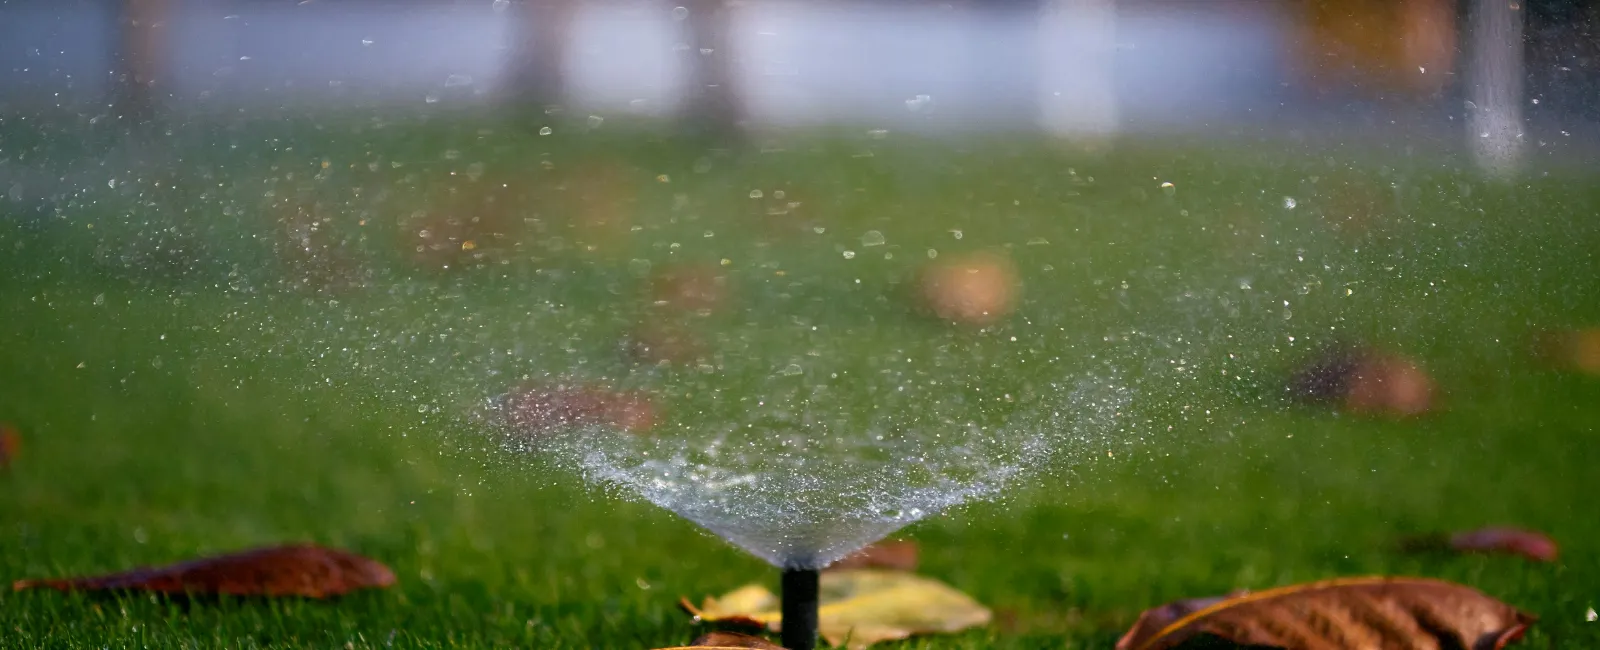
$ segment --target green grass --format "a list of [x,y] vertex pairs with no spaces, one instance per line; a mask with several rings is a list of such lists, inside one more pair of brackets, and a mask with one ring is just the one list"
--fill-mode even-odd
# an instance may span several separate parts
[[[1600,380],[1549,370],[1527,351],[1536,330],[1600,324],[1600,193],[1592,173],[1561,169],[1509,187],[1475,180],[1446,156],[1400,155],[1393,146],[1307,151],[1264,142],[1131,143],[1106,156],[1083,156],[1020,140],[952,141],[808,134],[768,136],[746,147],[719,148],[623,126],[544,137],[467,120],[447,125],[401,121],[381,129],[290,124],[182,130],[171,144],[184,160],[169,180],[135,177],[132,191],[80,194],[45,221],[0,220],[0,417],[24,432],[23,451],[0,481],[0,576],[19,578],[102,572],[295,539],[344,546],[388,563],[401,578],[397,588],[325,602],[0,593],[0,647],[655,647],[682,643],[699,632],[673,604],[759,580],[775,586],[776,572],[661,510],[583,486],[575,473],[498,450],[464,419],[471,404],[508,383],[485,375],[510,363],[484,351],[508,340],[586,360],[597,374],[685,387],[759,381],[760,369],[807,344],[870,370],[884,346],[963,346],[995,360],[1059,358],[1070,368],[1111,366],[1140,393],[1118,430],[1098,432],[1001,503],[970,504],[903,531],[924,545],[923,571],[965,590],[1000,613],[994,627],[898,647],[1109,647],[1141,610],[1170,600],[1346,575],[1407,573],[1462,581],[1541,617],[1525,647],[1594,648],[1600,629],[1584,612],[1600,605],[1600,432]],[[631,373],[611,348],[640,314],[641,264],[728,259],[742,306],[705,326],[745,351],[723,360],[722,375]],[[1411,421],[1354,418],[1287,402],[1282,378],[1314,349],[1337,340],[1362,340],[1421,358],[1443,389],[1439,413]],[[400,216],[474,186],[462,176],[474,161],[514,188],[506,197],[549,230],[479,267],[429,273],[407,265],[393,225]],[[955,331],[908,308],[905,283],[932,247],[942,252],[1005,247],[1022,271],[1027,297],[1010,323],[990,332]],[[275,200],[305,196],[328,209],[334,245],[373,273],[372,289],[322,292],[286,286],[302,271],[273,257]],[[1562,560],[1548,566],[1506,557],[1403,555],[1394,546],[1405,535],[1497,524],[1537,527],[1562,543]],[[563,169],[595,161],[617,169],[636,231],[588,251],[560,201]],[[58,132],[10,129],[1,141],[58,165],[92,154]],[[762,221],[775,188],[801,199],[799,228],[779,233]],[[145,260],[166,241],[183,243],[178,265],[118,268],[121,254]],[[703,425],[714,405],[701,396],[668,413],[670,426]],[[327,355],[372,333],[420,335],[410,347],[382,341],[364,352]],[[992,378],[1027,390],[1044,376],[1001,363]],[[798,343],[786,322],[798,313],[824,330]],[[1033,342],[1031,356],[991,351],[1013,334]],[[889,236],[882,251],[854,244],[870,228]]]

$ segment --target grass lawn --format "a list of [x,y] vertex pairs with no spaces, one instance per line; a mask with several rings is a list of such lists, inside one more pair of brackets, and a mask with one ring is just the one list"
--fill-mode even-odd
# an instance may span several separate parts
[[[152,597],[0,592],[0,647],[656,647],[684,643],[699,632],[674,604],[758,580],[776,587],[777,571],[659,508],[585,485],[573,469],[503,451],[471,421],[472,406],[513,382],[512,372],[584,365],[603,377],[723,390],[718,400],[692,395],[669,412],[667,433],[739,420],[738,393],[770,389],[764,370],[804,346],[870,374],[890,347],[973,349],[994,381],[1026,392],[1051,375],[1011,360],[1050,358],[1058,373],[1098,367],[1135,394],[1119,423],[1071,437],[1063,451],[1005,500],[961,506],[901,531],[923,545],[923,572],[961,588],[998,612],[992,627],[892,646],[939,648],[1110,647],[1142,609],[1176,599],[1346,575],[1411,574],[1457,580],[1540,616],[1524,647],[1600,648],[1600,534],[1600,379],[1552,370],[1529,352],[1536,331],[1600,324],[1600,184],[1592,172],[1559,168],[1507,187],[1476,180],[1451,158],[1388,146],[1316,148],[1271,141],[1132,141],[1102,156],[1062,152],[1026,137],[969,140],[858,133],[771,135],[728,149],[627,126],[558,125],[553,135],[475,120],[189,125],[162,143],[170,172],[139,171],[60,194],[50,210],[0,202],[0,417],[23,432],[22,452],[0,479],[0,575],[12,579],[102,572],[297,539],[347,547],[393,566],[400,585],[328,602],[233,599],[180,603]],[[642,313],[638,297],[651,271],[675,262],[722,264],[737,283],[739,306],[702,324],[719,344],[738,348],[715,371],[634,371],[614,348]],[[1353,417],[1289,401],[1283,379],[1318,348],[1337,341],[1362,341],[1419,358],[1440,386],[1437,412],[1411,421]],[[1021,273],[1025,297],[1008,323],[980,332],[939,324],[909,306],[907,283],[928,253],[1005,249]],[[1505,524],[1545,530],[1563,546],[1555,564],[1500,557],[1402,554],[1395,545],[1407,535]],[[414,260],[415,231],[440,204],[503,221],[520,234]],[[48,168],[94,160],[100,141],[69,126],[0,125],[0,145]],[[876,423],[882,403],[842,382],[840,404]],[[823,330],[796,343],[796,315]],[[1020,335],[1028,354],[991,351]]]

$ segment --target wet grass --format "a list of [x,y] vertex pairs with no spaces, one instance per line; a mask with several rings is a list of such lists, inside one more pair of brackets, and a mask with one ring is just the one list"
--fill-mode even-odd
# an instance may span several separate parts
[[[910,642],[903,647],[1109,647],[1141,609],[1173,599],[1352,574],[1424,574],[1468,583],[1540,616],[1526,647],[1590,647],[1600,642],[1600,624],[1584,620],[1600,602],[1600,525],[1591,502],[1600,488],[1600,380],[1548,369],[1528,350],[1537,330],[1600,323],[1600,191],[1572,169],[1504,188],[1457,171],[1449,158],[1399,154],[1391,147],[1313,151],[1264,142],[1132,143],[1102,157],[1065,153],[1025,140],[970,142],[859,135],[783,135],[732,148],[638,132],[558,128],[557,135],[401,123],[383,128],[290,124],[178,134],[178,175],[130,174],[132,189],[63,194],[42,220],[32,210],[0,224],[0,420],[18,424],[24,447],[0,482],[0,575],[15,578],[99,572],[300,539],[349,547],[393,566],[400,586],[330,602],[237,600],[178,603],[151,597],[0,593],[0,645],[204,647],[657,647],[685,642],[697,632],[673,603],[759,580],[776,585],[776,572],[661,510],[586,489],[573,475],[497,451],[459,421],[460,406],[503,384],[485,379],[475,347],[519,336],[621,369],[611,346],[639,316],[640,264],[729,259],[750,317],[778,334],[734,339],[784,349],[783,322],[796,313],[836,326],[815,345],[867,355],[898,337],[981,344],[988,334],[952,331],[909,308],[904,285],[932,247],[946,253],[998,246],[1018,261],[1028,297],[996,336],[1065,328],[1043,353],[1120,368],[1144,393],[1122,431],[1085,439],[1061,464],[1003,503],[968,505],[905,531],[924,545],[923,571],[965,589],[998,612],[989,629]],[[1281,378],[1321,344],[1362,340],[1420,358],[1443,390],[1437,414],[1406,422],[1344,416],[1286,401]],[[416,269],[400,219],[476,186],[463,180],[473,162],[514,190],[501,199],[546,230],[443,273]],[[369,288],[344,292],[271,245],[286,194],[321,205],[333,219],[327,244],[369,273]],[[1560,562],[1400,553],[1402,536],[1494,524],[1541,528],[1563,544]],[[416,355],[387,346],[346,370],[318,354],[350,340],[341,323],[424,336]],[[624,234],[582,229],[581,217],[604,199],[569,199],[578,179],[607,176],[592,197],[623,196]],[[510,331],[508,294],[551,309],[543,329]],[[481,312],[485,339],[426,339]],[[809,279],[783,300],[769,280],[777,270]],[[859,247],[864,230],[885,232],[887,247]],[[50,137],[27,145],[48,160]]]

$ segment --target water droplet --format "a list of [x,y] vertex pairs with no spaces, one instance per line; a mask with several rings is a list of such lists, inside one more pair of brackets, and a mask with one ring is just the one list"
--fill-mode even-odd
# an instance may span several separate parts
[[1175,195],[1176,189],[1174,184],[1170,182],[1164,182],[1159,186],[1164,194],[1169,197]]
[[373,39],[363,38],[360,43],[364,46],[369,46],[373,45],[375,41]]
[[964,237],[963,231],[959,229],[954,229],[949,231],[955,239],[960,240]]
[[97,306],[103,305],[105,302],[105,293],[101,293],[94,296],[93,300],[93,304]]
[[461,151],[453,149],[448,149],[443,154],[444,159],[449,160],[458,160],[461,156]]
[[813,232],[816,234],[823,234],[826,232],[826,228],[821,226],[817,226],[812,228]]
[[492,9],[496,12],[504,12],[509,8],[510,0],[493,0],[492,5]]
[[937,258],[938,254],[937,250],[931,248],[927,250],[926,254],[929,259],[933,259]]
[[686,19],[689,14],[689,10],[683,6],[676,6],[671,11],[672,19],[681,21]]
[[854,259],[856,253],[851,250],[845,250],[842,254],[845,259]]
[[598,115],[589,115],[587,118],[587,124],[590,129],[598,128],[603,124],[604,118]]
[[867,133],[870,138],[879,140],[887,138],[889,131],[885,129],[874,129],[867,132]]
[[1283,198],[1282,204],[1285,209],[1295,209],[1297,206],[1297,201],[1292,197],[1287,197],[1287,196]]
[[885,237],[880,231],[874,230],[869,230],[862,235],[861,242],[863,246],[868,247],[884,245],[886,241]]
[[1585,616],[1585,620],[1588,622],[1595,622],[1600,619],[1600,613],[1598,613],[1593,606],[1587,609]]
[[552,128],[548,126],[543,126],[545,127],[541,127],[538,133],[542,136],[547,136],[552,134],[553,132]]
[[803,370],[799,364],[789,364],[779,371],[779,374],[786,376],[793,376],[802,374]]
[[465,172],[466,176],[473,181],[479,181],[484,172],[484,164],[480,162],[475,162],[470,164],[469,164]]

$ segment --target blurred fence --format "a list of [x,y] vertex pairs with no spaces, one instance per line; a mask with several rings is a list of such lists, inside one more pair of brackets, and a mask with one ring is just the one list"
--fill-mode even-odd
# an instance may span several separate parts
[[[965,128],[1041,123],[1068,131],[1181,127],[1321,116],[1333,111],[1436,109],[1459,112],[1467,8],[1451,0],[1375,0],[1276,2],[1240,0],[1055,0],[998,3],[836,2],[678,0],[673,1],[479,0],[464,2],[161,0],[23,2],[0,2],[0,114],[58,109],[87,113],[117,104],[120,88],[171,111],[232,111],[241,108],[475,104],[507,100],[558,103],[582,110],[668,115],[718,85],[737,115],[761,123],[842,122]],[[1527,74],[1533,115],[1597,116],[1592,3],[1550,2],[1532,6]],[[723,69],[697,70],[714,59]]]

